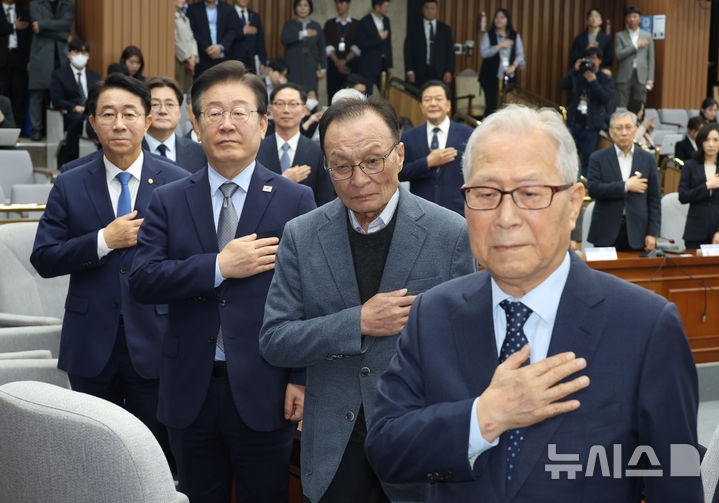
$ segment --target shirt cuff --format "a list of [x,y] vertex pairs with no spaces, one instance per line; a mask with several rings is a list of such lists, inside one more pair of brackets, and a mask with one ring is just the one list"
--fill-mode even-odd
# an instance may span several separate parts
[[357,45],[352,45],[350,49],[355,53],[357,57],[361,56],[361,51]]
[[335,51],[335,47],[333,45],[329,45],[327,46],[326,47],[326,52],[327,56],[330,56],[331,53]]
[[219,264],[219,253],[216,257],[215,266],[214,287],[217,288],[225,279],[222,275],[220,271]]
[[98,231],[97,242],[97,249],[98,259],[101,259],[112,251],[108,246],[104,238],[104,228]]
[[301,40],[307,37],[307,31],[308,30],[304,29],[299,32],[299,39]]
[[469,464],[473,467],[476,460],[481,454],[489,449],[498,445],[499,441],[499,436],[491,443],[486,441],[481,434],[476,413],[476,406],[478,398],[476,398],[472,405],[470,427],[469,435],[468,454]]
[[408,75],[413,75],[416,73],[412,70],[410,70],[405,73]]

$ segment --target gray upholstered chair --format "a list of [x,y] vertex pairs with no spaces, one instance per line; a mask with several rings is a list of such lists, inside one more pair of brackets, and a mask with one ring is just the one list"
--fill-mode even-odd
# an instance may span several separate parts
[[151,433],[137,418],[118,406],[95,397],[43,383],[26,381],[10,383],[0,386],[0,467],[0,483],[3,499],[7,501],[51,501],[55,503],[116,502],[151,503],[188,502],[187,497],[177,492],[163,452]]
[[59,353],[60,340],[61,336],[61,325],[38,325],[34,326],[21,326],[0,328],[0,353],[6,353],[23,351],[42,350],[49,350],[52,358],[57,358]]
[[716,489],[719,478],[719,426],[714,432],[711,441],[703,458],[701,464],[701,474],[705,498],[705,502],[711,502]]
[[589,232],[591,224],[591,220],[594,206],[595,202],[591,201],[585,209],[582,222],[582,250],[583,250],[589,247],[593,247],[593,244],[588,242],[587,239]]
[[0,359],[0,385],[18,381],[38,381],[50,384],[64,388],[70,389],[70,382],[66,372],[57,368],[58,359],[46,358],[33,358],[31,359]]
[[31,350],[12,352],[0,352],[0,360],[30,359],[52,359],[52,354],[50,350],[36,349],[38,350]]
[[[657,243],[658,247],[668,251],[677,252],[683,252],[686,248],[683,236],[689,209],[689,203],[683,204],[679,202],[677,191],[663,195],[661,202],[661,220],[660,237]],[[674,243],[667,242],[667,239],[673,239]]]
[[64,312],[64,304],[69,282],[69,275],[48,279],[41,278],[29,262],[37,226],[36,222],[0,224],[0,298],[0,326],[52,325],[61,323]]
[[[12,186],[10,197],[10,204],[46,204],[53,185],[49,183],[43,184],[38,183],[36,184],[16,184]],[[32,211],[28,212],[23,212],[13,213],[13,218],[21,218],[38,219],[42,216],[42,211]]]

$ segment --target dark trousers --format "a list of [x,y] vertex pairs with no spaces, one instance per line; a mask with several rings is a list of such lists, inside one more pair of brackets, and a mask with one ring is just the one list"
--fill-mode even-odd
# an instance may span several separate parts
[[486,117],[495,111],[496,111],[498,104],[499,82],[497,78],[494,78],[483,81],[479,81],[482,87],[485,95],[485,109],[484,116]]
[[65,113],[64,122],[66,132],[64,149],[62,151],[61,159],[58,159],[58,166],[79,158],[79,142],[87,116],[85,113],[71,112]]
[[0,93],[10,97],[12,103],[13,111],[17,127],[24,130],[26,118],[26,102],[28,81],[27,66],[27,61],[21,58],[17,49],[12,49],[9,53],[6,65],[0,69]]
[[243,422],[235,407],[227,377],[216,377],[212,376],[206,399],[198,416],[190,426],[182,429],[168,428],[171,448],[177,460],[179,483],[179,490],[187,495],[191,501],[205,503],[229,503],[233,478],[238,502],[268,502],[286,503],[288,498],[289,464],[296,424],[291,423],[282,429],[268,432],[254,431]]
[[[167,456],[170,454],[166,428],[157,420],[158,390],[159,379],[144,379],[135,371],[129,356],[125,335],[124,325],[121,323],[118,329],[118,333],[111,357],[105,367],[99,375],[90,378],[69,374],[72,390],[89,394],[103,399],[122,407],[142,421],[151,431]],[[173,463],[170,456],[168,461],[172,467]]]
[[618,252],[625,251],[635,251],[642,250],[643,246],[639,248],[634,248],[629,244],[627,231],[625,217],[622,217],[622,224],[621,222],[619,233],[613,245]]
[[575,123],[569,128],[581,157],[581,172],[583,176],[587,177],[588,173],[588,164],[591,153],[595,151],[598,143],[599,135],[598,131],[594,131],[587,129],[581,123]]
[[701,244],[709,244],[712,242],[713,236],[713,235],[703,240],[693,241],[689,240],[685,240],[685,248],[688,249],[699,249],[701,248]]
[[[364,443],[351,440],[347,445],[336,473],[326,492],[321,498],[320,503],[389,503],[389,500],[385,494],[378,478],[366,459],[363,447]],[[305,502],[310,501],[304,497]]]
[[442,80],[443,76],[439,74],[435,68],[424,63],[421,67],[416,69],[415,74],[415,81],[414,86],[421,89],[422,85],[426,82],[430,80]]
[[328,99],[330,102],[335,93],[345,87],[346,81],[348,75],[340,73],[335,64],[328,57],[327,70],[327,87]]

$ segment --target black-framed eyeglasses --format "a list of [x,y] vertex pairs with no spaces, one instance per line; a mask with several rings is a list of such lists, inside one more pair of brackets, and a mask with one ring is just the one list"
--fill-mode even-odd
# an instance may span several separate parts
[[339,181],[348,179],[352,177],[355,167],[359,167],[365,174],[370,175],[381,173],[385,167],[385,161],[397,146],[400,142],[395,142],[390,149],[384,156],[376,158],[368,159],[356,164],[350,164],[335,166],[330,166],[326,160],[326,169],[332,179]]
[[475,210],[492,210],[498,208],[502,201],[504,195],[510,195],[515,205],[521,209],[534,210],[538,210],[546,208],[550,206],[556,193],[569,189],[574,184],[556,185],[529,185],[521,186],[509,191],[500,190],[494,187],[484,186],[463,186],[461,189],[466,203],[469,208]]

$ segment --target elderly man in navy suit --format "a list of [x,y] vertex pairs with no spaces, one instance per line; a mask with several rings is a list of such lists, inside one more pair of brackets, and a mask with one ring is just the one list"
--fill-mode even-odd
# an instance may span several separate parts
[[189,172],[194,172],[203,168],[206,162],[205,154],[200,144],[183,136],[178,136],[175,132],[180,120],[181,112],[180,108],[183,100],[183,94],[178,82],[170,77],[157,77],[149,78],[146,83],[151,93],[151,107],[153,120],[143,140],[143,148],[174,162]]
[[87,68],[90,50],[89,44],[80,39],[76,38],[69,42],[67,56],[70,64],[57,69],[51,74],[50,93],[53,106],[62,110],[64,118],[64,127],[66,132],[65,145],[59,164],[63,164],[78,158],[79,152],[79,141],[86,120],[88,116],[87,104],[89,91],[94,84],[100,80],[99,74]]
[[309,113],[306,105],[307,93],[295,83],[285,83],[274,88],[271,94],[270,111],[275,124],[275,132],[262,141],[257,159],[269,169],[295,182],[309,186],[313,191],[316,203],[319,207],[335,198],[335,193],[329,176],[324,169],[324,158],[318,144],[301,134],[300,127],[303,118]]
[[259,354],[259,336],[266,296],[273,274],[276,248],[286,222],[316,207],[310,190],[264,168],[255,158],[267,126],[267,97],[260,77],[247,73],[241,62],[227,61],[206,70],[195,82],[191,91],[195,125],[207,157],[207,165],[186,179],[155,192],[138,238],[138,248],[131,274],[131,289],[143,301],[169,303],[169,329],[163,341],[158,416],[168,427],[171,447],[178,461],[179,488],[194,501],[226,503],[230,497],[233,479],[238,501],[287,502],[288,474],[295,422],[301,418],[304,395],[304,371],[269,365]]
[[448,116],[451,109],[449,88],[441,81],[433,80],[425,83],[422,88],[420,105],[422,112],[427,119],[426,123],[406,131],[402,136],[402,142],[405,146],[405,165],[399,176],[401,181],[409,181],[411,192],[442,206],[464,215],[464,200],[460,191],[463,181],[461,161],[465,146],[472,132],[470,127],[451,121]]
[[399,121],[393,107],[386,101],[347,99],[338,101],[324,113],[319,126],[327,167],[339,198],[288,224],[277,255],[277,266],[266,305],[260,343],[262,355],[276,366],[307,367],[307,389],[302,437],[302,485],[306,501],[377,503],[391,501],[424,501],[424,485],[394,486],[381,483],[367,462],[363,449],[367,426],[375,413],[376,383],[395,350],[397,336],[404,325],[415,295],[445,280],[475,271],[464,220],[454,213],[399,188],[398,176],[404,160],[404,148],[399,139]]
[[104,150],[88,158],[86,163],[58,177],[51,191],[45,211],[40,220],[30,261],[42,277],[51,277],[70,274],[70,285],[65,305],[58,366],[67,371],[73,389],[100,397],[124,407],[141,419],[166,447],[166,433],[156,419],[161,341],[167,327],[167,305],[141,305],[129,291],[128,280],[139,229],[152,193],[158,187],[186,176],[187,172],[172,164],[143,153],[141,146],[142,136],[150,124],[150,92],[142,82],[116,73],[106,79],[90,109],[90,119]]
[[573,139],[560,118],[513,104],[489,117],[473,132],[464,155],[466,216],[473,253],[486,270],[439,285],[415,299],[395,356],[378,384],[378,403],[366,445],[367,456],[381,479],[393,482],[431,480],[429,501],[534,502],[652,502],[703,501],[697,438],[697,372],[676,306],[647,290],[591,269],[569,249],[570,234],[584,197],[583,185],[577,182],[577,154]]
[[619,251],[644,250],[653,250],[656,246],[656,241],[661,225],[661,198],[659,189],[658,172],[655,156],[633,145],[633,141],[637,128],[637,119],[635,114],[626,110],[613,113],[610,119],[609,133],[615,144],[592,154],[589,159],[588,188],[589,195],[596,199],[587,240],[595,246],[613,246]]

